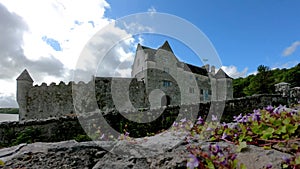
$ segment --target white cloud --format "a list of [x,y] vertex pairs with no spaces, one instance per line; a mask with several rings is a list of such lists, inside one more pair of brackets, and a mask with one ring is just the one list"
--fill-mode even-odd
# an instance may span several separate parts
[[148,13],[149,12],[152,14],[158,11],[152,6],[148,9]]
[[[96,33],[114,20],[104,16],[105,10],[111,6],[104,0],[91,0],[87,1],[83,0],[41,0],[8,0],[0,0],[0,12],[7,12],[5,16],[0,13],[0,20],[9,24],[0,24],[0,37],[7,39],[6,44],[0,44],[0,53],[8,53],[0,63],[0,86],[7,86],[0,89],[0,107],[5,107],[5,105],[16,105],[16,101],[12,99],[15,95],[16,87],[15,77],[26,67],[35,81],[35,84],[56,82],[63,81],[67,82],[72,79],[72,71],[75,67],[79,57],[86,44]],[[82,63],[86,69],[93,69],[91,65],[95,65],[93,58],[97,53],[101,53],[102,49],[111,45],[114,39],[119,39],[116,37],[126,37],[123,42],[112,48],[109,56],[98,70],[99,75],[103,74],[110,75],[114,72],[120,76],[128,76],[129,72],[130,64],[133,60],[133,53],[129,48],[137,44],[136,40],[132,38],[131,34],[113,25],[112,29],[106,29],[106,34],[95,43],[103,46],[94,46],[94,48],[86,53],[86,62]],[[44,41],[43,37],[49,38],[58,43],[61,49],[57,51]],[[8,10],[1,8],[2,3]],[[4,102],[5,98],[11,103]],[[13,25],[14,27],[9,27],[4,25]],[[85,75],[84,68],[81,72]],[[2,75],[1,72],[8,72]],[[14,19],[14,23],[10,22]],[[117,69],[111,72],[112,69]]]
[[221,67],[225,72],[226,73],[231,77],[234,78],[245,77],[247,74],[248,69],[247,67],[245,68],[240,72],[238,70],[236,66],[231,65],[229,66],[223,66]]
[[298,47],[299,45],[300,47],[300,41],[296,41],[292,43],[291,46],[287,47],[283,52],[282,55],[284,56],[288,56],[294,53]]

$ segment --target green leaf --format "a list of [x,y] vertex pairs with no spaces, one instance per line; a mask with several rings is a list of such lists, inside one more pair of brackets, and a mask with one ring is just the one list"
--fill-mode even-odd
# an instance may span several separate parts
[[215,169],[213,162],[210,160],[206,160],[207,166],[209,169]]
[[275,126],[281,126],[282,124],[282,120],[278,119],[274,121],[273,124]]
[[237,152],[241,152],[243,149],[247,148],[247,144],[244,140],[243,142],[239,142],[239,144],[237,148]]
[[295,133],[296,129],[297,131],[298,126],[296,123],[295,126],[291,124],[287,124],[286,127],[286,131],[287,129],[288,133],[292,134]]
[[261,134],[262,133],[262,129],[261,131],[260,126],[256,125],[258,126],[253,126],[252,128],[252,132],[255,134]]
[[286,125],[291,123],[289,122],[292,121],[288,118],[285,118],[282,122],[284,122],[282,123]]
[[[288,131],[286,130],[286,126],[280,126],[278,129],[278,130],[275,131],[278,132],[278,134],[285,133]],[[276,134],[277,134],[277,133]]]
[[271,146],[263,146],[264,150],[268,150],[272,149]]
[[270,127],[269,128],[263,131],[263,136],[260,138],[267,139],[268,139],[272,137],[275,130],[273,129],[275,128]]
[[295,160],[296,165],[299,165],[300,163],[300,156],[297,156]]
[[247,166],[246,168],[245,164],[242,163],[240,166],[241,169],[247,169]]
[[284,164],[282,165],[283,169],[288,168],[288,165],[286,164]]
[[267,139],[272,138],[273,135],[270,133],[264,133],[263,136],[260,137],[263,139],[269,140]]

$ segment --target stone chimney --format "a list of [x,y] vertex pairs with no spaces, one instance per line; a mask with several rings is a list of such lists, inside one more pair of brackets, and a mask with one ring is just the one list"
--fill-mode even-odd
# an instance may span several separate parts
[[214,75],[215,75],[215,66],[211,66],[211,74]]

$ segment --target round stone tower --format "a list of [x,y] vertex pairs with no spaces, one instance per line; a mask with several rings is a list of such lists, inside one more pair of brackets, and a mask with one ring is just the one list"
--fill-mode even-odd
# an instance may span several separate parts
[[27,109],[27,104],[28,92],[33,85],[33,81],[27,70],[25,69],[19,76],[16,80],[17,80],[17,100],[19,107],[19,121],[24,120],[26,119]]

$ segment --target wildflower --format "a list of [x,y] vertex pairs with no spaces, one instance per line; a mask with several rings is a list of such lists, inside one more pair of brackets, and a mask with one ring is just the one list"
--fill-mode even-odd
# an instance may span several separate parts
[[197,119],[197,123],[195,124],[200,124],[200,125],[204,124],[204,121],[201,116]]
[[269,105],[264,109],[268,111],[268,112],[272,112],[274,108],[273,106]]
[[175,121],[173,124],[173,127],[177,127],[178,125],[177,121],[176,123]]
[[266,167],[266,169],[271,169],[272,168],[272,164],[268,164]]
[[223,127],[227,128],[228,126],[228,124],[224,122],[222,124]]
[[232,120],[237,122],[241,119],[243,119],[241,118],[243,117],[241,113],[240,115],[236,117],[237,116],[234,116],[234,120]]
[[106,134],[102,134],[100,138],[101,140],[104,139],[105,135]]
[[277,108],[275,108],[273,112],[276,114],[280,114],[283,110],[284,112],[286,108],[286,106],[279,105]]
[[223,133],[221,138],[224,139],[226,139],[228,136],[225,132]]
[[254,112],[252,116],[252,120],[255,121],[259,121],[260,119],[260,115],[261,115],[259,110],[254,110]]
[[282,158],[288,165],[290,162],[290,158],[288,158],[285,156],[282,157]]
[[197,158],[197,157],[192,154],[189,154],[189,159],[187,163],[187,168],[192,169],[197,168],[199,164],[199,162]]
[[207,127],[206,131],[212,131],[213,129],[214,128],[208,127]]
[[216,155],[220,152],[221,152],[220,148],[218,144],[212,145],[210,143],[209,148],[209,150],[215,155]]
[[184,118],[179,121],[183,123],[187,122],[186,118]]
[[128,132],[126,132],[124,136],[126,137],[129,136],[130,133]]
[[217,117],[218,116],[212,115],[212,121],[217,121],[218,120]]

